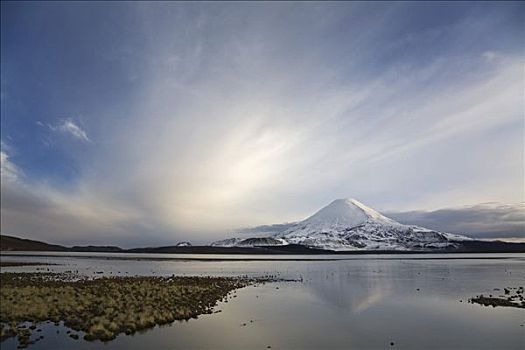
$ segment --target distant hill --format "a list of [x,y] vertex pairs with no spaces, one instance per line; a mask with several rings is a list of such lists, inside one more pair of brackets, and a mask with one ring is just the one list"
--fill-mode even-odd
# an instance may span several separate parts
[[3,251],[65,251],[88,252],[119,252],[124,250],[122,248],[114,246],[80,246],[66,247],[62,245],[50,244],[40,241],[25,239],[17,237],[5,235],[0,235],[0,250]]
[[34,240],[24,239],[16,237],[4,235],[0,235],[0,250],[3,251],[68,251],[68,248],[60,245],[49,244],[44,242]]
[[91,245],[87,246],[74,246],[70,248],[66,249],[70,251],[83,252],[122,252],[123,250],[122,248],[115,246],[96,246]]

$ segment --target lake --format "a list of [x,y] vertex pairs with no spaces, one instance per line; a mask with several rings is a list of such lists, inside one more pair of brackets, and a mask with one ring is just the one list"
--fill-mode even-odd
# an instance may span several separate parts
[[[378,349],[525,349],[525,309],[502,307],[489,307],[467,303],[468,299],[479,294],[503,294],[503,287],[516,287],[525,285],[525,254],[442,254],[302,256],[206,255],[87,253],[24,253],[16,252],[17,256],[2,253],[2,261],[40,262],[59,265],[11,267],[2,268],[2,272],[48,272],[72,271],[81,275],[94,276],[174,275],[219,276],[257,276],[274,275],[280,278],[298,280],[294,282],[277,282],[240,289],[228,303],[220,302],[216,308],[220,313],[199,316],[199,318],[154,328],[131,336],[121,334],[114,340],[104,344],[99,341],[91,342],[70,339],[62,328],[49,323],[43,326],[44,339],[29,349],[254,349]],[[2,350],[16,349],[16,340],[12,338],[2,343]]]

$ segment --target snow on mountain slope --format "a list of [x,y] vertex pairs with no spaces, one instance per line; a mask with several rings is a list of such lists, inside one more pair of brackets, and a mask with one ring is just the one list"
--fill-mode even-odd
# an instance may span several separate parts
[[267,238],[266,242],[263,237],[256,240],[236,238],[212,243],[216,246],[242,246],[298,244],[314,248],[334,250],[419,250],[445,248],[457,246],[460,241],[471,240],[468,237],[435,231],[417,226],[401,224],[383,215],[354,199],[337,199],[311,216],[304,220],[294,224],[284,231]]
[[285,233],[294,231],[297,235],[301,233],[307,235],[311,233],[324,232],[355,227],[371,221],[381,224],[395,226],[400,224],[384,216],[354,199],[339,199],[334,201],[327,206],[323,208],[313,215],[302,221],[297,223],[293,226],[285,231]]
[[233,238],[217,241],[212,243],[211,246],[222,247],[246,247],[269,246],[275,246],[286,245],[288,244],[285,240],[277,238],[271,237],[254,237],[250,238]]
[[294,222],[288,223],[269,225],[265,225],[253,227],[245,228],[238,229],[233,232],[234,235],[240,237],[267,237],[275,235],[279,233],[283,232],[296,223]]
[[222,247],[233,247],[235,246],[243,240],[242,238],[228,238],[230,239],[226,239],[217,241],[211,243],[211,246]]

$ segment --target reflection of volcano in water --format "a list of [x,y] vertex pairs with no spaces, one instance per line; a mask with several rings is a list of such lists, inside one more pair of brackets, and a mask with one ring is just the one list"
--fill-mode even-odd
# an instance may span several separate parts
[[[394,296],[398,301],[406,298],[405,302],[410,302],[414,295],[426,298],[434,298],[438,286],[441,291],[451,291],[455,289],[453,280],[450,279],[450,270],[440,265],[425,261],[425,268],[421,269],[424,261],[416,259],[412,261],[405,261],[388,258],[384,260],[367,259],[357,260],[347,260],[343,262],[326,263],[322,270],[318,270],[311,274],[307,284],[308,292],[315,296],[320,302],[325,303],[327,307],[344,310],[350,313],[356,314],[365,312],[379,305],[391,303]],[[432,278],[426,276],[431,274]]]
[[328,307],[345,310],[351,313],[360,313],[379,303],[392,292],[394,282],[388,279],[383,278],[384,270],[379,266],[374,266],[364,267],[357,269],[347,269],[343,266],[339,266],[339,270],[333,271],[333,267],[328,267],[323,271],[316,271],[316,276],[312,278],[311,282],[307,283],[308,291],[316,296],[321,302],[326,303]]

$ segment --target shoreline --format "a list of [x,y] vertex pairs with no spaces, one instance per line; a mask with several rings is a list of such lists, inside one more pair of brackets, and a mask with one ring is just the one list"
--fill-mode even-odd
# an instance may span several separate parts
[[[227,255],[225,254],[194,254],[203,256],[196,257],[160,256],[138,256],[143,254],[166,255],[171,254],[175,255],[179,253],[142,253],[114,252],[110,253],[106,252],[62,252],[65,254],[56,254],[56,252],[29,251],[25,252],[9,251],[1,251],[0,257],[20,257],[67,258],[90,259],[134,261],[175,261],[184,262],[197,261],[206,262],[267,261],[299,261],[310,262],[328,261],[375,260],[475,260],[479,259],[490,260],[525,259],[525,253],[434,253],[421,253],[411,252],[390,254],[392,253],[344,254],[325,254],[326,257],[321,258],[314,255],[310,258],[298,258],[288,257],[291,255],[309,255],[307,254],[291,254],[284,257],[262,257],[258,254],[253,254],[254,257],[241,257],[237,258],[221,257],[207,257],[204,255]],[[466,254],[515,254],[518,256],[453,256],[456,255],[464,255]],[[13,263],[19,263],[25,265],[42,265],[46,263],[21,262],[17,261]],[[413,255],[430,255],[432,254],[442,254],[448,256],[432,257],[425,256],[417,257]],[[121,254],[133,254],[137,256],[115,256]],[[350,257],[336,257],[342,255],[353,255]],[[230,254],[233,255],[253,255],[251,254]],[[397,255],[394,257],[387,257],[384,255]],[[370,255],[380,255],[377,257],[370,257]],[[105,254],[116,254],[111,257]],[[2,263],[10,263],[7,260]]]

